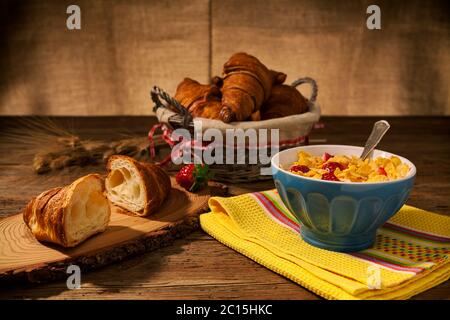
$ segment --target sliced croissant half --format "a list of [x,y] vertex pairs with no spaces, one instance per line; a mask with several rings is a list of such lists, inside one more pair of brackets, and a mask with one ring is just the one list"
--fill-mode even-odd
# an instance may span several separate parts
[[105,182],[106,194],[109,200],[114,204],[140,216],[146,216],[151,214],[158,210],[170,193],[171,187],[170,178],[162,168],[156,165],[137,161],[130,157],[119,155],[109,157],[107,165],[108,174]]
[[107,199],[104,195],[103,180],[98,174],[90,174],[78,179],[68,186],[55,188],[45,191],[29,202],[23,213],[23,217],[26,224],[30,229],[35,238],[40,241],[56,243],[64,247],[73,247],[95,234],[106,230],[110,217],[110,207]]

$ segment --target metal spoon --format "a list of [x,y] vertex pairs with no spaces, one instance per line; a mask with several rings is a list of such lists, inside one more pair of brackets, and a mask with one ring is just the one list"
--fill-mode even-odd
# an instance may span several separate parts
[[363,160],[365,160],[375,148],[379,143],[384,135],[388,130],[390,127],[389,123],[385,120],[381,120],[376,122],[375,121],[372,131],[365,144],[364,149],[360,157]]

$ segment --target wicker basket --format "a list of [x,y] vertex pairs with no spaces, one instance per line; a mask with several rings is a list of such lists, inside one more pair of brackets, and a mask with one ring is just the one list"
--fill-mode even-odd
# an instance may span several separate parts
[[[320,108],[316,101],[318,91],[316,82],[310,78],[301,78],[291,84],[291,86],[296,87],[302,84],[308,84],[312,87],[310,99],[308,99],[309,111],[305,113],[281,118],[258,121],[246,121],[227,124],[219,120],[196,118],[195,121],[202,121],[202,131],[212,128],[221,130],[225,136],[225,129],[241,129],[245,130],[249,128],[260,129],[279,129],[279,135],[280,139],[279,148],[281,150],[297,146],[308,144],[308,136],[314,125],[320,119]],[[167,93],[155,86],[151,92],[151,97],[154,103],[154,110],[160,123],[167,125],[170,129],[183,128],[193,131],[194,126],[194,122],[189,112]],[[214,175],[214,180],[233,183],[262,181],[271,179],[271,175],[261,175],[261,168],[269,165],[255,164],[248,164],[248,147],[245,151],[246,164],[213,164],[209,166]],[[169,109],[168,105],[175,107],[179,112],[177,113]]]

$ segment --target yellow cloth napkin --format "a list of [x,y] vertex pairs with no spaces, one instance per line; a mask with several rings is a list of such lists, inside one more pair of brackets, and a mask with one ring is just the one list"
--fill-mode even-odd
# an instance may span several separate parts
[[214,197],[209,200],[210,212],[200,216],[201,227],[209,234],[224,244],[268,268],[301,285],[311,291],[327,299],[406,299],[446,281],[450,276],[450,217],[436,214],[408,206],[405,206],[382,227],[378,230],[376,242],[372,248],[355,253],[338,253],[317,248],[304,242],[299,234],[300,225],[283,204],[276,190],[253,193],[228,198]]

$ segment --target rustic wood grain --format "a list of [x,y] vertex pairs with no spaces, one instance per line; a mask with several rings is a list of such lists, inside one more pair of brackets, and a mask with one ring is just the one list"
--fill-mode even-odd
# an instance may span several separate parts
[[[65,299],[274,299],[320,299],[317,296],[300,286],[274,273],[219,243],[201,231],[197,231],[182,239],[174,241],[171,246],[87,273],[82,275],[82,290],[68,290],[64,280],[36,286],[23,285],[0,288],[0,298]],[[380,149],[400,154],[415,163],[418,173],[408,204],[443,214],[450,215],[450,117],[411,117],[405,118],[389,117],[391,129],[380,144]],[[101,171],[98,167],[83,168],[76,172],[66,171],[56,177],[32,177],[27,161],[14,153],[20,146],[12,147],[5,142],[5,130],[16,125],[17,118],[0,117],[0,215],[4,217],[19,211],[30,198],[41,190],[71,179],[84,172]],[[58,123],[68,124],[83,136],[116,138],[124,128],[135,134],[145,134],[154,119],[143,117],[100,117],[96,118],[57,118]],[[311,141],[320,143],[362,145],[371,128],[372,123],[380,118],[372,117],[323,117],[324,128],[312,131]],[[417,296],[412,299],[450,299],[450,280]],[[271,182],[253,184],[229,185],[230,193],[237,194],[274,187]]]

